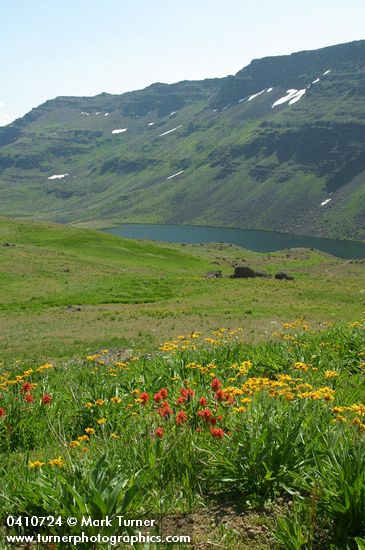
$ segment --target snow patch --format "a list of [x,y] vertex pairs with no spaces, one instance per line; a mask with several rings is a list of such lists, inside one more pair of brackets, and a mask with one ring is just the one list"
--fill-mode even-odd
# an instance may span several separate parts
[[127,131],[127,128],[122,128],[124,129],[114,129],[112,132],[112,134],[118,134],[123,133]]
[[321,201],[320,207],[324,206],[332,200],[333,199],[329,198],[327,199],[322,202]]
[[272,104],[272,108],[273,108],[284,103],[289,102],[289,106],[298,101],[299,101],[306,91],[306,89],[297,90],[295,89],[288,89],[287,91],[287,95],[280,98]]
[[181,174],[185,171],[183,170],[180,171],[166,178],[168,180],[180,175]]
[[88,112],[81,112],[82,115],[88,116],[91,114]]
[[176,114],[176,111],[172,111],[169,116],[171,117],[172,116]]
[[101,112],[96,112],[95,115],[99,115],[100,113]]
[[299,90],[295,96],[289,101],[289,105],[291,105],[295,103],[300,100],[305,93],[306,93],[306,89],[301,89],[303,90]]
[[315,79],[312,83],[313,84],[315,84],[319,82],[320,80],[320,78]]
[[147,126],[152,126],[156,123],[153,122],[151,122],[147,124],[149,125]]
[[161,137],[171,133],[175,131],[180,128],[181,128],[182,125],[180,125],[176,127],[159,135],[159,137]]
[[51,176],[46,179],[50,180],[61,179],[69,175],[68,173],[64,174],[56,174]]
[[105,117],[109,115],[109,113],[105,113],[104,115]]
[[266,90],[268,94],[269,93],[273,90],[273,87],[271,87]]
[[240,104],[243,103],[246,99],[247,98],[242,98],[238,100],[239,105]]
[[250,96],[249,95],[248,101],[252,101],[254,99],[259,96],[267,90],[265,89],[257,93]]
[[322,75],[326,75],[330,73],[332,70],[333,69],[328,69],[330,70],[326,70],[323,74],[322,72]]
[[213,109],[213,112],[217,112],[218,109]]

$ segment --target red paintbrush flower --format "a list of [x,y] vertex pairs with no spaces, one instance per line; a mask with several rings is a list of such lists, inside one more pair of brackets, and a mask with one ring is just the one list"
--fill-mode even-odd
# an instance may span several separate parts
[[154,401],[157,403],[162,400],[162,396],[160,392],[158,392],[154,394]]
[[185,412],[183,411],[179,411],[176,415],[176,424],[179,425],[180,425],[186,422],[187,420],[187,416]]
[[223,438],[224,434],[224,430],[220,428],[211,428],[210,431],[211,435],[215,438]]
[[148,402],[149,398],[149,394],[146,392],[142,392],[140,395],[140,399],[141,399],[143,404],[146,404]]
[[202,418],[204,421],[209,422],[211,421],[212,417],[212,411],[208,408],[206,408],[198,412],[198,416]]
[[220,402],[224,400],[226,396],[225,392],[221,389],[219,389],[215,394],[215,396],[216,400]]
[[154,434],[155,432],[156,437],[160,438],[161,439],[164,435],[164,431],[163,427],[158,427],[157,429],[156,427]]
[[164,418],[168,419],[172,413],[173,412],[169,405],[167,401],[166,401],[162,403],[161,407],[157,411],[160,416]]
[[32,403],[34,400],[32,394],[29,392],[27,392],[24,397],[24,400],[28,403]]
[[222,385],[221,381],[217,378],[214,378],[211,383],[211,388],[215,391],[219,390]]
[[41,398],[41,404],[43,405],[47,405],[51,403],[52,401],[52,396],[49,394],[43,394]]
[[22,383],[21,392],[25,393],[30,391],[32,387],[31,383],[27,382]]
[[180,391],[180,395],[183,397],[185,401],[190,402],[194,396],[195,393],[194,390],[190,389],[182,388]]

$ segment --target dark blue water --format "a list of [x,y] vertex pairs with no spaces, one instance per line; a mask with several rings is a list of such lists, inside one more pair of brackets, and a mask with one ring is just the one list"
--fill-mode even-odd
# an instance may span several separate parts
[[232,228],[209,227],[180,225],[130,224],[125,224],[112,229],[106,229],[105,231],[112,234],[129,238],[147,239],[168,242],[192,244],[218,242],[230,243],[259,252],[271,252],[283,249],[303,247],[320,250],[341,258],[352,259],[365,258],[365,242],[336,240],[313,237],[298,236],[270,231],[245,230]]

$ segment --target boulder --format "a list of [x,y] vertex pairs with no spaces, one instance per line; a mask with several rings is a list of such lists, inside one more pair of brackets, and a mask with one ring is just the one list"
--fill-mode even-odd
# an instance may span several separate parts
[[290,275],[289,275],[284,272],[280,272],[276,274],[275,275],[275,279],[282,280],[292,280],[295,278]]
[[245,266],[238,266],[240,267],[235,267],[234,273],[232,277],[235,278],[254,278],[255,276],[255,271],[249,267]]

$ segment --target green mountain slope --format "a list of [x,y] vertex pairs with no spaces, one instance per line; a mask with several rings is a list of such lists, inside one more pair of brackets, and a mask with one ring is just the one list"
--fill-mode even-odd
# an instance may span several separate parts
[[101,94],[91,98],[61,97],[46,102],[9,126],[0,129],[0,214],[26,218],[42,218],[61,222],[111,224],[128,221],[206,224],[282,230],[296,233],[338,237],[365,238],[365,40],[318,50],[256,60],[232,77],[191,82],[185,81],[173,85],[155,84],[143,90],[119,95]]

